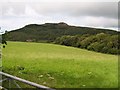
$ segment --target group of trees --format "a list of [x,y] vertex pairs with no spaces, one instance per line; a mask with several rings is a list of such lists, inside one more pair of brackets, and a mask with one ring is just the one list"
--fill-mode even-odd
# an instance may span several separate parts
[[119,41],[120,41],[118,37],[118,35],[113,35],[102,33],[98,33],[100,34],[92,35],[86,34],[82,35],[78,35],[72,36],[68,35],[60,37],[57,38],[54,42],[54,43],[63,45],[76,47],[81,48],[82,48],[98,52],[113,54],[120,54],[120,52],[119,47],[120,49]]
[[11,31],[7,33],[7,41],[12,41],[35,42],[47,42],[49,43],[54,42],[54,43],[63,45],[76,47],[81,48],[82,48],[94,51],[105,53],[115,54],[119,54],[120,53],[119,48],[118,41],[118,36],[119,32],[111,30],[100,29],[85,27],[70,26],[65,23],[48,23],[44,24],[40,24],[42,25],[34,24],[26,25],[25,27],[15,30]]
[[7,40],[10,41],[24,41],[24,42],[26,41],[41,42],[41,41],[44,42],[42,41],[47,42],[53,42],[55,39],[64,35],[72,35],[70,36],[79,35],[88,34],[93,35],[103,32],[103,33],[110,34],[114,35],[117,34],[117,31],[100,29],[92,28],[84,27],[70,26],[64,23],[48,23],[40,25],[34,24],[26,25],[25,27],[15,30],[8,32]]

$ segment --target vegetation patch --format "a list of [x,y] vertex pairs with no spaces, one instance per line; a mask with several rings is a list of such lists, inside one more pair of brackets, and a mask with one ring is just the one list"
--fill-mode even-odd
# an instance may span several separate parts
[[[103,88],[113,88],[118,87],[118,60],[118,56],[116,55],[104,54],[76,48],[52,44],[44,43],[37,43],[19,42],[8,42],[7,48],[3,49],[3,71],[22,78],[28,80],[32,81],[36,83],[40,84],[54,88]],[[21,84],[20,85],[24,87],[29,87],[29,86]]]
[[118,35],[113,35],[102,33],[98,33],[100,34],[92,35],[86,34],[82,35],[78,35],[72,36],[69,35],[65,36],[67,35],[60,37],[59,37],[53,42],[57,44],[69,46],[81,48],[89,50],[103,53],[116,54],[120,54],[120,50],[119,47],[120,49],[119,41],[120,41],[118,37]]

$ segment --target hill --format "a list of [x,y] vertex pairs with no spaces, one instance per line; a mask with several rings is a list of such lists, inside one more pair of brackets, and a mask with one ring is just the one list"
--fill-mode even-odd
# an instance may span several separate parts
[[[3,71],[22,78],[41,84],[47,86],[55,88],[113,88],[118,87],[118,57],[117,55],[113,55],[98,53],[81,49],[70,47],[52,44],[45,43],[41,43],[21,42],[8,42],[8,44],[6,48],[2,50],[3,52],[2,63],[3,67]],[[20,86],[27,87],[29,87],[22,84],[20,84]]]
[[71,26],[63,22],[59,23],[47,23],[39,25],[38,24],[34,24],[26,25],[25,27],[15,30],[9,32],[8,35],[8,40],[13,41],[28,41],[43,42],[51,42],[55,40],[55,39],[64,35],[80,35],[87,34],[92,35],[100,33],[113,34],[117,34],[117,31],[110,30],[104,29],[99,29],[93,28],[83,27]]

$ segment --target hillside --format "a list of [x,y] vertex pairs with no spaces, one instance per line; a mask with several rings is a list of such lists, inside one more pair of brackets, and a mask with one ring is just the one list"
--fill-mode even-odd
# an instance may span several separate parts
[[64,35],[79,35],[88,34],[92,35],[100,33],[113,34],[117,34],[117,32],[115,31],[104,29],[99,29],[93,28],[83,27],[71,26],[63,22],[59,23],[47,23],[39,25],[38,24],[34,24],[26,25],[25,27],[15,30],[12,31],[8,33],[8,39],[6,40],[15,41],[28,41],[43,42],[50,42],[54,41],[57,37],[60,37]]
[[[117,55],[113,55],[98,53],[81,49],[70,47],[52,44],[44,43],[39,43],[21,42],[8,42],[8,44],[5,49],[1,50],[3,51],[2,63],[3,67],[3,71],[22,78],[41,84],[47,86],[55,88],[114,88],[118,86],[118,61],[118,57]],[[29,87],[22,84],[19,84],[24,87]]]

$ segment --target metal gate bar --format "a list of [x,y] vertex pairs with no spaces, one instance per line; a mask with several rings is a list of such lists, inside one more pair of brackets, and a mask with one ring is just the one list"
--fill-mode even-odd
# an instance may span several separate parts
[[[0,72],[0,75],[2,75],[6,77],[10,80],[10,79],[22,82],[23,83],[24,83],[37,88],[47,90],[56,90],[42,85],[40,85],[35,83],[24,79],[19,78],[15,76],[13,76],[9,74],[2,72]],[[6,78],[6,80],[7,80],[7,79]]]

